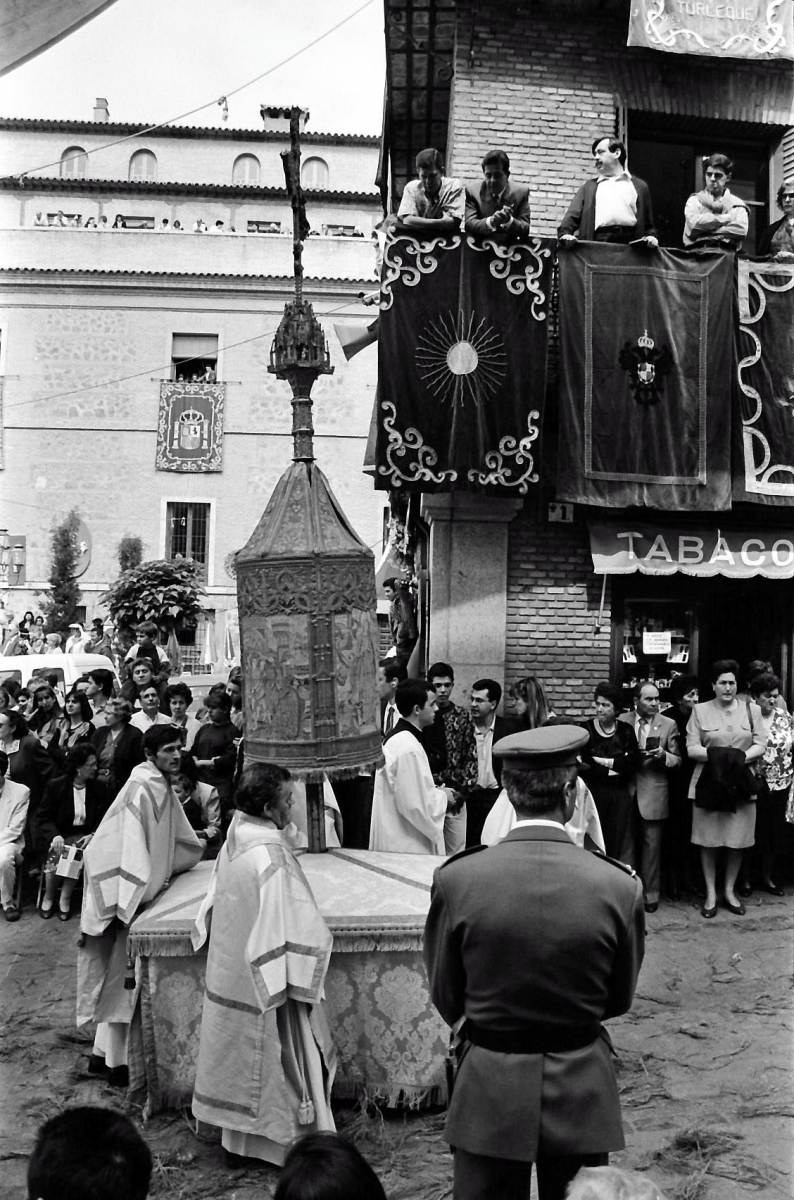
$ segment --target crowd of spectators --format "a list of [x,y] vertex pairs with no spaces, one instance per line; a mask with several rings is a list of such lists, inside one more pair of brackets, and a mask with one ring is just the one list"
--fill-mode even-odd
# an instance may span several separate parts
[[[63,209],[51,214],[41,210],[36,212],[32,223],[34,227],[50,229],[55,228],[101,231],[116,231],[172,233],[190,232],[195,234],[222,235],[242,233],[269,234],[292,237],[292,223],[277,220],[258,219],[247,221],[245,229],[238,231],[236,227],[219,218],[208,223],[202,216],[183,225],[182,220],[163,217],[157,222],[156,218],[127,214],[116,214],[112,222],[107,215],[83,217],[80,213],[66,213]],[[312,229],[308,232],[309,237],[326,236],[340,238],[365,238],[365,234],[359,227],[337,224],[324,224],[320,230]]]

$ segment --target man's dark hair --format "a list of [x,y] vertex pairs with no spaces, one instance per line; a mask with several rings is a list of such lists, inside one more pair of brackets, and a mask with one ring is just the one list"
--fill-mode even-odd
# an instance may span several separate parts
[[591,154],[595,155],[595,150],[600,143],[606,140],[608,144],[608,148],[611,153],[618,153],[621,166],[625,168],[626,159],[627,155],[625,145],[618,139],[604,135],[598,137],[593,141],[591,149]]
[[39,1130],[28,1167],[28,1200],[145,1200],[148,1193],[152,1169],[152,1157],[148,1146],[131,1120],[122,1113],[100,1107],[79,1107],[65,1110],[49,1120]]
[[381,660],[380,665],[384,672],[384,678],[389,682],[401,682],[407,679],[407,669],[404,664],[400,663],[394,658]]
[[426,676],[428,682],[432,683],[433,679],[448,678],[454,683],[454,672],[452,666],[442,661],[439,661],[432,664],[428,669]]
[[158,626],[152,621],[145,621],[136,626],[135,635],[142,634],[152,640],[156,639],[158,635]]
[[691,691],[699,686],[697,678],[691,675],[682,674],[673,677],[669,688],[670,699],[673,704],[678,704],[684,696],[688,695]]
[[113,695],[114,687],[114,675],[110,670],[100,668],[88,672],[88,678],[92,680],[100,689],[105,697],[109,698]]
[[434,167],[443,172],[444,168],[444,164],[443,157],[437,149],[431,147],[421,150],[416,157],[416,167],[418,172],[423,167]]
[[633,689],[633,696],[635,700],[639,700],[641,696],[642,692],[645,687],[652,687],[659,691],[658,686],[654,680],[645,679],[638,682]]
[[262,817],[265,809],[275,800],[282,784],[289,781],[292,777],[288,769],[274,763],[250,762],[244,766],[234,797],[234,807],[250,816]]
[[406,679],[399,683],[395,692],[395,704],[402,717],[406,718],[410,716],[416,706],[423,708],[427,702],[428,695],[432,688],[425,682],[415,679]]
[[501,781],[513,806],[528,812],[535,817],[540,817],[563,806],[565,786],[575,781],[578,769],[574,766],[558,767],[539,770],[521,770],[503,766],[501,776]]
[[386,1200],[386,1194],[376,1174],[354,1145],[338,1134],[330,1131],[309,1133],[296,1141],[289,1151],[278,1179],[274,1200]]
[[181,681],[168,685],[165,691],[164,696],[165,701],[169,703],[174,698],[182,698],[189,705],[193,699],[193,693],[186,683]]
[[508,155],[504,150],[497,148],[488,151],[484,156],[481,162],[482,169],[485,170],[487,166],[495,166],[509,175],[510,165],[510,161]]
[[393,590],[400,590],[401,584],[399,580],[395,577],[389,577],[384,579],[382,585],[383,589],[389,588]]
[[179,733],[175,726],[163,723],[150,726],[143,734],[143,749],[146,754],[156,755],[165,745],[180,742]]
[[472,691],[487,691],[489,701],[498,705],[502,696],[502,687],[497,681],[486,678],[478,680],[472,684]]

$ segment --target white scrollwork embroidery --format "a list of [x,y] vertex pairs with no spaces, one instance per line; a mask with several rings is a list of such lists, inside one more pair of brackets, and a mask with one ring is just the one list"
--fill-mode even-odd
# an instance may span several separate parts
[[[534,460],[531,450],[532,445],[539,435],[539,428],[536,423],[539,418],[539,410],[530,410],[527,421],[528,431],[527,435],[518,441],[513,436],[506,436],[500,440],[498,450],[487,452],[485,456],[487,471],[469,470],[468,480],[485,485],[496,484],[507,487],[516,487],[521,495],[528,493],[528,484],[538,482],[538,474],[534,470]],[[517,467],[525,467],[524,471],[515,478],[511,477]],[[515,459],[514,464],[505,462],[505,459]]]
[[[493,277],[504,281],[507,288],[513,295],[520,295],[527,291],[532,295],[531,314],[535,320],[542,321],[548,319],[545,307],[546,296],[540,287],[538,281],[543,271],[543,260],[551,258],[551,249],[542,246],[539,238],[531,239],[529,243],[502,245],[487,239],[480,243],[467,236],[467,245],[476,252],[488,251],[495,256],[488,266]],[[521,264],[516,272],[512,264]]]
[[[752,403],[750,414],[742,416],[745,481],[745,490],[749,493],[768,495],[794,496],[794,465],[772,462],[771,448],[767,436],[755,425],[762,417],[764,405],[778,405],[794,417],[794,395],[768,396],[763,397],[744,375],[745,371],[756,364],[762,357],[761,339],[751,327],[759,321],[767,309],[766,292],[781,293],[794,288],[794,267],[786,265],[739,262],[739,294],[740,330],[753,344],[753,350],[738,362],[738,380],[741,391]],[[769,276],[783,277],[784,283],[775,283]],[[756,459],[756,452],[760,453],[760,459]],[[794,379],[790,385],[794,390]]]
[[695,30],[686,26],[680,17],[670,12],[670,6],[666,5],[664,0],[651,0],[646,15],[645,32],[650,44],[670,49],[674,47],[677,39],[684,43],[693,43],[699,48],[699,52],[714,53],[718,49],[728,54],[744,44],[753,57],[772,53],[785,38],[784,26],[780,16],[780,10],[785,0],[766,0],[766,13],[759,13],[755,21],[747,25],[747,31],[736,34],[715,45],[714,41],[707,41]]
[[388,311],[392,306],[394,300],[392,285],[399,280],[406,286],[415,287],[423,276],[437,270],[438,262],[435,251],[456,249],[461,243],[460,235],[450,238],[440,237],[424,241],[402,236],[387,239],[384,249],[383,260],[383,271],[379,307],[381,311]]
[[[391,402],[383,401],[381,407],[384,413],[383,426],[388,436],[386,455],[388,466],[380,465],[378,469],[379,474],[389,476],[393,487],[399,488],[403,481],[411,483],[422,481],[441,483],[446,479],[453,481],[457,479],[457,472],[452,469],[446,469],[435,472],[431,469],[438,463],[438,453],[430,446],[425,444],[423,437],[414,427],[408,427],[403,434],[395,428],[396,412],[395,406]],[[405,460],[411,451],[415,454],[415,460],[398,463],[394,459]],[[405,474],[400,468],[402,464],[409,472]]]

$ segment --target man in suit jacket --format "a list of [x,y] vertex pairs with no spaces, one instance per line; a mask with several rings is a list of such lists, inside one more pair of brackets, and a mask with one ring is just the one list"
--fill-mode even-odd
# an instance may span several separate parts
[[602,137],[593,141],[592,150],[597,176],[585,183],[575,195],[557,230],[562,246],[573,244],[577,239],[602,241],[623,244],[640,240],[653,247],[658,246],[655,230],[650,192],[646,183],[626,170],[626,150],[623,143],[614,138]]
[[661,852],[664,823],[669,814],[669,798],[668,775],[670,771],[680,769],[682,761],[678,730],[675,720],[660,715],[659,689],[651,682],[642,682],[634,689],[635,711],[621,714],[618,719],[629,724],[634,728],[640,751],[640,761],[636,774],[629,781],[630,790],[635,795],[640,845],[640,874],[644,889],[645,911],[653,913],[658,909],[660,889]]
[[490,239],[502,243],[522,242],[528,240],[530,228],[529,188],[519,185],[513,185],[509,182],[510,170],[509,157],[502,149],[495,149],[488,152],[481,162],[484,179],[481,185],[466,185],[465,232],[479,240]]
[[450,1027],[464,1017],[456,1080],[447,1115],[445,1137],[455,1148],[453,1197],[457,1200],[496,1196],[510,1200],[528,1196],[532,1163],[536,1163],[540,1200],[563,1200],[568,1183],[583,1165],[606,1165],[609,1152],[624,1146],[611,1045],[600,1022],[630,1008],[644,950],[644,918],[641,886],[631,868],[578,848],[562,827],[575,806],[576,754],[586,742],[587,733],[575,726],[551,726],[510,735],[494,748],[503,761],[503,781],[519,821],[505,839],[491,848],[458,854],[435,872],[423,946],[432,1000]]
[[467,848],[479,845],[485,821],[501,790],[501,762],[492,756],[492,746],[513,730],[511,724],[504,718],[495,714],[502,697],[502,686],[495,680],[484,678],[473,683],[471,694],[471,713],[474,724],[477,758],[477,785],[466,793]]

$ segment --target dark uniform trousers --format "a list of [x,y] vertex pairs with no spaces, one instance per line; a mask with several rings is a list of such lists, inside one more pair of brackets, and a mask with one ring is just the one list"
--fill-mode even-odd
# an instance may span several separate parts
[[[531,1179],[532,1163],[500,1159],[474,1154],[457,1147],[454,1151],[454,1173],[453,1196],[458,1200],[529,1200]],[[538,1157],[536,1164],[539,1200],[565,1200],[568,1183],[573,1179],[581,1167],[607,1165],[609,1156],[604,1153],[599,1154]]]

